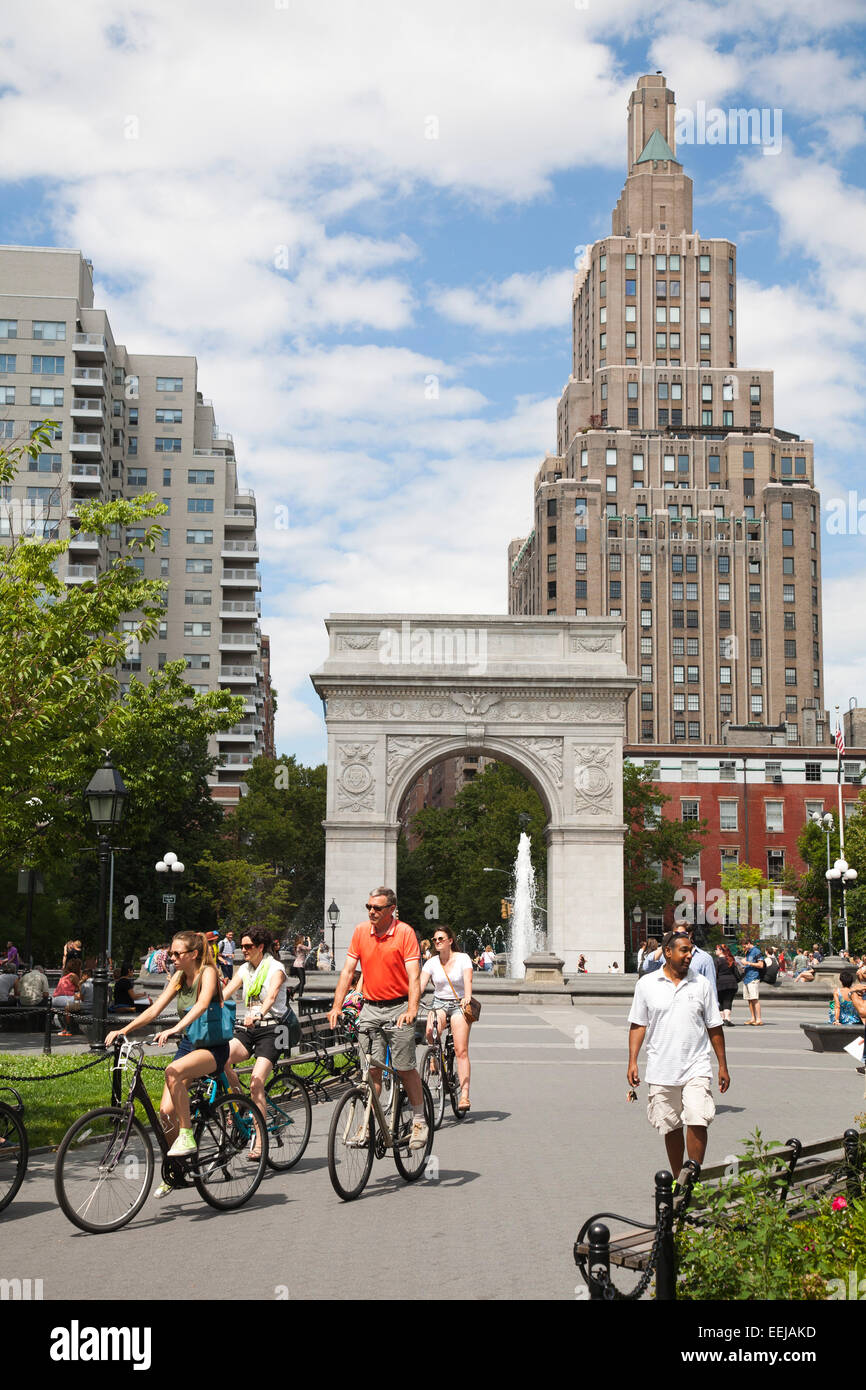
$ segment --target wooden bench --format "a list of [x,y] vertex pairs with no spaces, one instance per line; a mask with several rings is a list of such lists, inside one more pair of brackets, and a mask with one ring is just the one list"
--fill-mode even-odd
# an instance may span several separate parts
[[[664,1169],[655,1175],[655,1223],[639,1222],[609,1212],[599,1213],[585,1222],[574,1244],[574,1258],[594,1300],[641,1296],[655,1272],[657,1300],[676,1299],[675,1233],[684,1224],[708,1227],[712,1218],[707,1208],[707,1190],[717,1190],[731,1177],[729,1164],[703,1169],[688,1159],[674,1188],[672,1175]],[[794,1221],[812,1214],[817,1197],[845,1189],[850,1197],[859,1197],[863,1191],[866,1136],[851,1128],[843,1136],[805,1145],[795,1138],[765,1157],[772,1170],[769,1180]],[[610,1265],[642,1273],[637,1289],[624,1296],[611,1291]],[[626,1223],[630,1229],[612,1236],[601,1218]],[[740,1175],[756,1169],[760,1160],[746,1158],[739,1162]],[[694,1188],[699,1181],[704,1192],[696,1195]]]
[[818,1023],[801,1023],[800,1027],[809,1040],[814,1051],[840,1053],[849,1044],[864,1033],[864,1025],[860,1023],[854,1025],[834,1024],[825,1021]]
[[305,1086],[314,1102],[334,1099],[335,1088],[355,1079],[358,1073],[357,1050],[354,1040],[341,1030],[334,1031],[329,1026],[327,1012],[306,1012],[300,1015],[301,1038],[296,1048],[278,1058],[276,1069],[288,1074]]

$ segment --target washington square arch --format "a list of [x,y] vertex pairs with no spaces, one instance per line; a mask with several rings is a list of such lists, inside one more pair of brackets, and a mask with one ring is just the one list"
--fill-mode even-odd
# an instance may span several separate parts
[[400,806],[409,788],[427,767],[448,757],[471,754],[507,762],[519,770],[538,793],[547,815],[548,948],[564,960],[566,972],[574,972],[581,952],[594,972],[622,959],[624,923],[622,765],[626,702],[635,685],[623,658],[623,623],[615,619],[444,615],[337,615],[326,619],[330,655],[311,680],[323,702],[328,736],[325,903],[336,902],[342,908],[338,947],[346,946],[353,924],[362,919],[366,893],[380,885],[396,886]]

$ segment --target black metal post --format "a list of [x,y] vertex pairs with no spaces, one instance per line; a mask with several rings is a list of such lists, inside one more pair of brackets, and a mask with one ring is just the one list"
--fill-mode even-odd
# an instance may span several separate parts
[[51,1023],[53,1010],[49,1004],[45,1011],[44,1031],[43,1042],[43,1054],[47,1055],[51,1055]]
[[656,1299],[660,1301],[674,1301],[676,1294],[676,1277],[672,1214],[673,1214],[673,1175],[666,1170],[659,1170],[655,1176],[655,1211],[657,1224],[664,1222],[665,1230],[659,1245],[659,1250],[656,1268]]
[[24,950],[24,957],[30,970],[33,968],[32,937],[32,925],[36,875],[36,870],[31,867],[28,871],[27,906],[26,911]]
[[860,1137],[859,1133],[856,1129],[847,1128],[843,1136],[843,1142],[847,1168],[846,1181],[848,1196],[852,1199],[860,1199],[862,1186],[861,1174]]
[[589,1276],[590,1301],[604,1301],[604,1286],[609,1281],[610,1265],[610,1232],[607,1226],[600,1222],[592,1224],[588,1233],[588,1255],[587,1268]]
[[107,1030],[108,991],[107,942],[108,921],[107,910],[107,875],[110,856],[110,848],[108,836],[101,834],[98,843],[99,879],[99,943],[97,965],[94,975],[93,1004],[93,1016],[95,1021],[91,1029],[91,1049],[101,1050]]

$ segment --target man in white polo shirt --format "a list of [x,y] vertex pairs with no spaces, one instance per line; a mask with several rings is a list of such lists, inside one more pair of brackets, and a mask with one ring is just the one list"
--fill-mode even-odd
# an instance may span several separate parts
[[639,1085],[638,1056],[645,1037],[647,1044],[646,1078],[649,1089],[647,1113],[649,1121],[664,1137],[669,1165],[675,1176],[681,1170],[686,1149],[689,1158],[703,1164],[707,1141],[707,1128],[716,1114],[712,1091],[712,1051],[719,1064],[719,1089],[724,1094],[730,1085],[721,1016],[715,996],[708,979],[690,970],[692,947],[688,933],[668,931],[662,940],[663,968],[639,978],[630,1013],[628,1080],[631,1087]]

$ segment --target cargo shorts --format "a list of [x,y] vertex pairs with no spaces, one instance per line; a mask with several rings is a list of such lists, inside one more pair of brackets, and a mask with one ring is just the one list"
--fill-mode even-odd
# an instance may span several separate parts
[[380,1004],[364,1001],[358,1021],[358,1043],[362,1058],[368,1058],[371,1065],[382,1068],[386,1066],[386,1048],[390,1043],[391,1053],[391,1066],[398,1071],[413,1071],[416,1066],[415,1024],[410,1022],[397,1027],[397,1019],[408,1008],[408,999]]
[[690,1079],[681,1086],[671,1085],[649,1084],[647,1116],[652,1126],[662,1135],[675,1131],[683,1126],[705,1127],[711,1124],[715,1116],[715,1105],[712,1093],[712,1081],[710,1077],[699,1076]]

